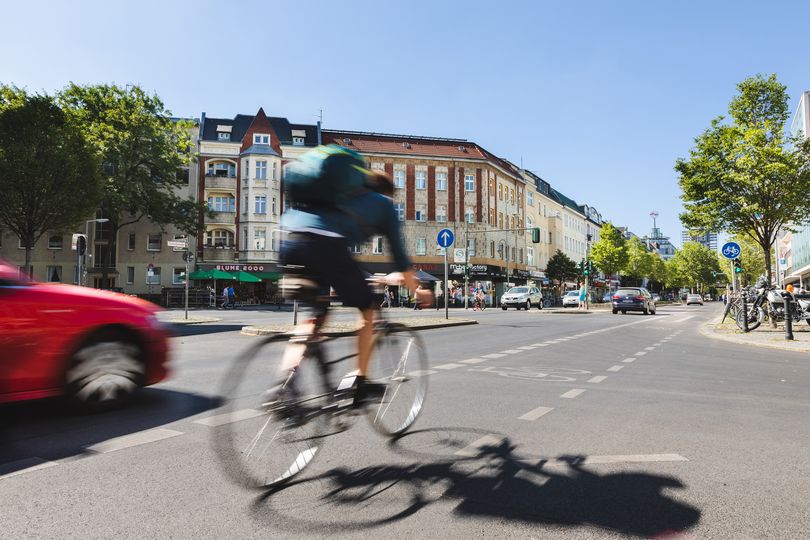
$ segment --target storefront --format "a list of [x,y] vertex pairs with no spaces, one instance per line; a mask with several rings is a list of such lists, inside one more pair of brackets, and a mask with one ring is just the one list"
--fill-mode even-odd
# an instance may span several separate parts
[[[233,286],[240,303],[249,304],[275,303],[280,301],[278,283],[282,272],[273,264],[256,264],[234,263],[232,264],[199,264],[195,273],[190,275],[191,279],[197,282],[198,286],[208,286],[214,288],[218,298],[226,284]],[[221,279],[222,272],[231,275],[231,279]],[[206,276],[205,272],[219,271],[210,277]],[[202,279],[195,279],[195,274],[199,275]]]

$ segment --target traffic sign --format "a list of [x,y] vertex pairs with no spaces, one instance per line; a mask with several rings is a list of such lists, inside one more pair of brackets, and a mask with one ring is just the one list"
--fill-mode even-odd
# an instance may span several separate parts
[[454,236],[453,232],[449,229],[445,228],[445,229],[440,230],[437,236],[437,242],[439,246],[445,248],[449,247],[453,244],[454,240]]
[[463,248],[454,248],[453,253],[454,251],[454,262],[457,263],[466,263],[466,250]]
[[728,242],[721,247],[721,253],[725,258],[730,259],[734,259],[738,257],[741,253],[741,248],[739,244],[734,242]]
[[169,247],[180,248],[185,248],[187,247],[187,243],[185,239],[181,239],[183,240],[171,240],[167,241],[167,246]]

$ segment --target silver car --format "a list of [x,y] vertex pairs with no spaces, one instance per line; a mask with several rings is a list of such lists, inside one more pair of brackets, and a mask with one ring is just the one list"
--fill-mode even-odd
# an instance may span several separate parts
[[563,296],[562,300],[562,304],[564,308],[571,307],[579,307],[580,303],[580,290],[569,291],[569,292]]
[[534,306],[542,310],[542,296],[538,287],[521,286],[509,289],[501,298],[501,309],[506,311],[508,307],[514,307],[518,310],[522,308],[529,309]]

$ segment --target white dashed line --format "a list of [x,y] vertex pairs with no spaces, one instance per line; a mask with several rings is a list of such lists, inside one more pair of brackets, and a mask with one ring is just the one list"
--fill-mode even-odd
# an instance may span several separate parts
[[525,350],[532,350],[536,348],[535,346],[521,346],[523,347],[518,347],[518,349]]
[[635,361],[636,359],[637,358],[630,357],[622,360],[623,363],[631,363]]
[[566,398],[571,399],[575,398],[580,395],[586,391],[585,389],[572,389],[565,393],[560,396],[562,398]]
[[245,409],[227,413],[213,416],[193,421],[193,423],[214,427],[256,417],[264,414],[264,412],[256,409]]
[[636,357],[637,356],[643,356],[647,354],[645,351],[642,351],[634,353]]
[[606,370],[612,372],[617,372],[621,370],[625,366],[619,365],[615,365],[611,367]]
[[541,406],[534,409],[517,418],[523,420],[532,421],[536,420],[554,409],[550,407]]
[[645,347],[645,350],[648,351],[654,351],[656,347],[652,346],[648,347]]
[[439,372],[435,370],[416,370],[406,374],[410,377],[419,377],[427,375],[431,375]]
[[501,358],[507,355],[504,354],[494,353],[483,355],[482,356],[481,354],[482,358],[493,359]]
[[536,343],[531,345],[534,347],[543,347],[548,345],[545,343]]
[[4,479],[27,473],[52,467],[58,465],[58,462],[48,461],[38,457],[33,457],[0,464],[0,479]]
[[463,364],[455,363],[449,363],[445,364],[433,366],[434,369],[448,370],[455,369],[460,367],[464,367]]
[[501,354],[517,354],[523,351],[513,349],[509,349],[509,350],[500,351]]
[[87,450],[97,453],[107,453],[162,440],[181,435],[184,433],[178,431],[162,428],[157,428],[115,438],[90,446]]
[[594,376],[586,382],[595,384],[600,383],[606,379],[607,379],[607,376]]
[[498,446],[504,438],[492,434],[488,434],[475,441],[466,447],[455,452],[455,455],[463,457],[475,457],[479,455],[482,448],[489,446]]
[[482,358],[470,358],[472,359],[461,360],[460,363],[467,364],[476,364],[481,363],[486,361],[486,359]]

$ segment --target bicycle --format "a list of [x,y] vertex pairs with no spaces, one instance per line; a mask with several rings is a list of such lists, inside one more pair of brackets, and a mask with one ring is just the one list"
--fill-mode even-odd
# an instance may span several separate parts
[[[357,357],[356,351],[328,361],[325,345],[342,337],[326,333],[315,333],[304,336],[280,333],[261,339],[238,358],[226,373],[220,394],[225,397],[223,423],[213,431],[213,441],[216,452],[229,478],[244,487],[268,489],[283,485],[310,465],[321,451],[327,438],[350,428],[355,417],[365,412],[373,427],[384,436],[396,437],[409,429],[422,411],[426,394],[428,361],[423,342],[415,332],[402,324],[386,321],[378,310],[380,319],[375,322],[374,355],[370,364],[371,378],[387,385],[382,398],[361,408],[356,408],[351,391],[353,376],[343,377],[336,387],[331,372],[336,364]],[[268,355],[263,354],[267,347],[294,339],[307,345],[305,355],[295,374],[296,397],[281,402],[262,404],[261,395],[277,375],[277,366],[267,362]]]

